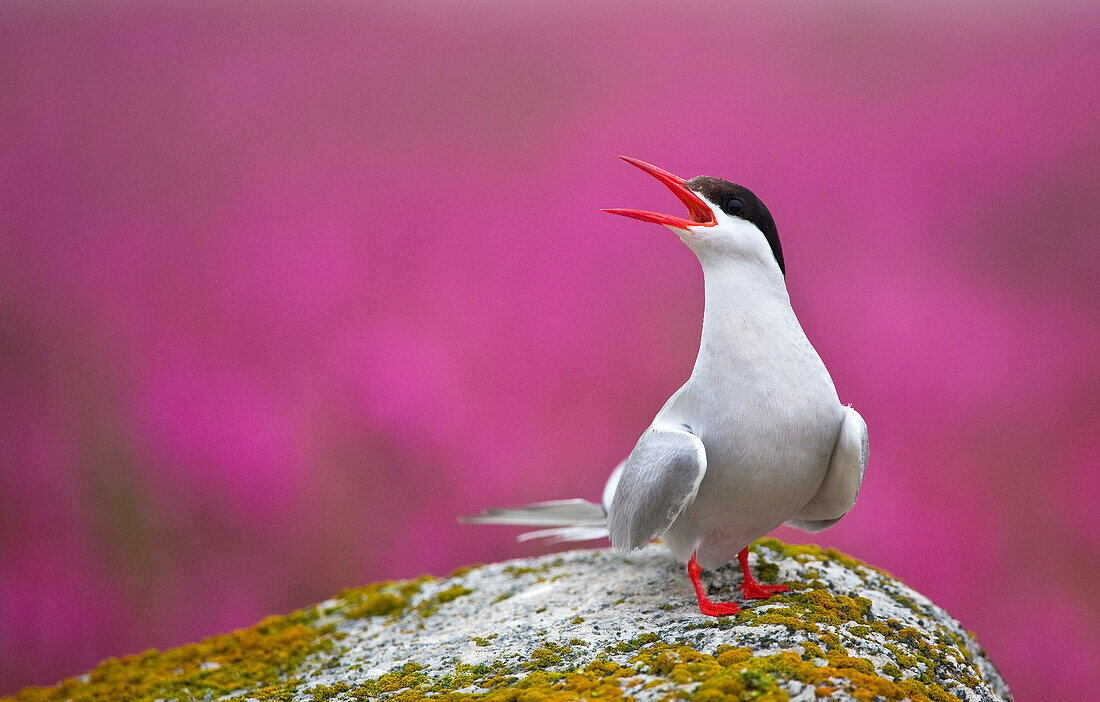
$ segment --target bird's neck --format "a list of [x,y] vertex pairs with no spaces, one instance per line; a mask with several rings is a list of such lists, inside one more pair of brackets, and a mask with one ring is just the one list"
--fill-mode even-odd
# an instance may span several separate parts
[[703,261],[705,298],[703,324],[699,356],[703,358],[728,355],[747,343],[752,345],[753,338],[772,332],[785,333],[790,325],[799,326],[793,312],[783,276],[778,267],[762,265],[756,261],[737,259],[723,259],[715,261]]

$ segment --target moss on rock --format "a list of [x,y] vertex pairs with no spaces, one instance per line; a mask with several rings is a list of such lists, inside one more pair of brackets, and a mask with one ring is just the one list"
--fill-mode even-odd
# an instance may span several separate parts
[[[762,580],[785,582],[792,590],[769,600],[743,602],[739,614],[715,620],[699,614],[685,576],[661,549],[651,548],[627,559],[607,551],[576,551],[551,557],[460,569],[448,578],[385,582],[343,592],[336,598],[292,615],[267,619],[255,626],[161,653],[156,651],[105,661],[87,675],[46,688],[26,688],[9,702],[60,702],[247,699],[308,701],[395,700],[477,700],[666,699],[783,701],[791,698],[872,701],[1012,700],[1009,692],[973,637],[943,611],[887,574],[838,552],[765,539],[753,547],[754,566]],[[740,573],[732,565],[706,574],[705,578],[724,600],[734,596]]]
[[143,653],[105,660],[84,677],[66,679],[54,687],[28,687],[9,700],[24,702],[101,702],[107,700],[124,700],[128,702],[152,702],[157,700],[210,699],[250,692],[250,699],[265,700],[291,699],[300,686],[295,672],[306,657],[332,650],[334,625],[317,626],[318,613],[314,609],[282,617],[271,617],[250,628],[208,638],[200,642],[161,652],[150,650]]

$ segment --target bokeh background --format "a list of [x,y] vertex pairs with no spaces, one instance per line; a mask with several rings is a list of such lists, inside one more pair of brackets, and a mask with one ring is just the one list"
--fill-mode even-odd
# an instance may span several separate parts
[[695,258],[668,230],[598,213],[599,207],[683,208],[661,185],[613,157],[632,154],[687,177],[710,173],[750,185],[771,207],[784,243],[792,302],[840,389],[871,426],[871,465],[858,507],[837,527],[816,537],[781,529],[781,538],[830,544],[891,571],[944,606],[977,634],[1021,700],[1079,700],[1095,694],[1100,653],[1100,476],[1100,327],[1100,78],[1100,10],[1096,4],[804,3],[419,2],[394,3],[2,3],[0,15],[0,694],[82,672],[104,657],[181,644],[324,599],[344,587],[546,551],[513,541],[517,529],[458,526],[455,517],[488,506],[574,496],[597,498],[605,477],[692,368],[700,324],[703,287]]

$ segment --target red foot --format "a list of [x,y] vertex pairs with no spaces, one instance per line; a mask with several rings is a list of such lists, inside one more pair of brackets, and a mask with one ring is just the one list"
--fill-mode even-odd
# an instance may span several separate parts
[[784,585],[775,585],[761,584],[754,581],[744,583],[738,587],[746,599],[767,599],[775,594],[788,591],[788,587]]
[[738,605],[732,602],[711,602],[707,600],[699,602],[700,612],[706,616],[719,617],[734,615],[740,611]]
[[742,567],[744,576],[743,583],[739,587],[744,597],[748,599],[765,599],[769,598],[775,594],[788,591],[789,587],[782,585],[760,584],[753,577],[750,571],[747,558],[749,549],[745,548],[740,551],[738,555],[738,559]]
[[738,604],[731,602],[711,602],[705,593],[700,578],[701,568],[697,562],[694,552],[688,562],[687,570],[697,595],[698,602],[701,613],[708,616],[719,617],[736,614],[739,610]]

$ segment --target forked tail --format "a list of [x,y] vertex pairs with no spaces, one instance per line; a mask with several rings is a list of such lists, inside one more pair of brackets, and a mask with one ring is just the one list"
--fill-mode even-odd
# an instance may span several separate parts
[[595,540],[608,537],[607,516],[603,506],[581,499],[571,499],[536,503],[510,508],[488,509],[475,516],[463,517],[458,520],[464,523],[513,525],[547,527],[520,534],[516,540],[546,539],[548,543]]

